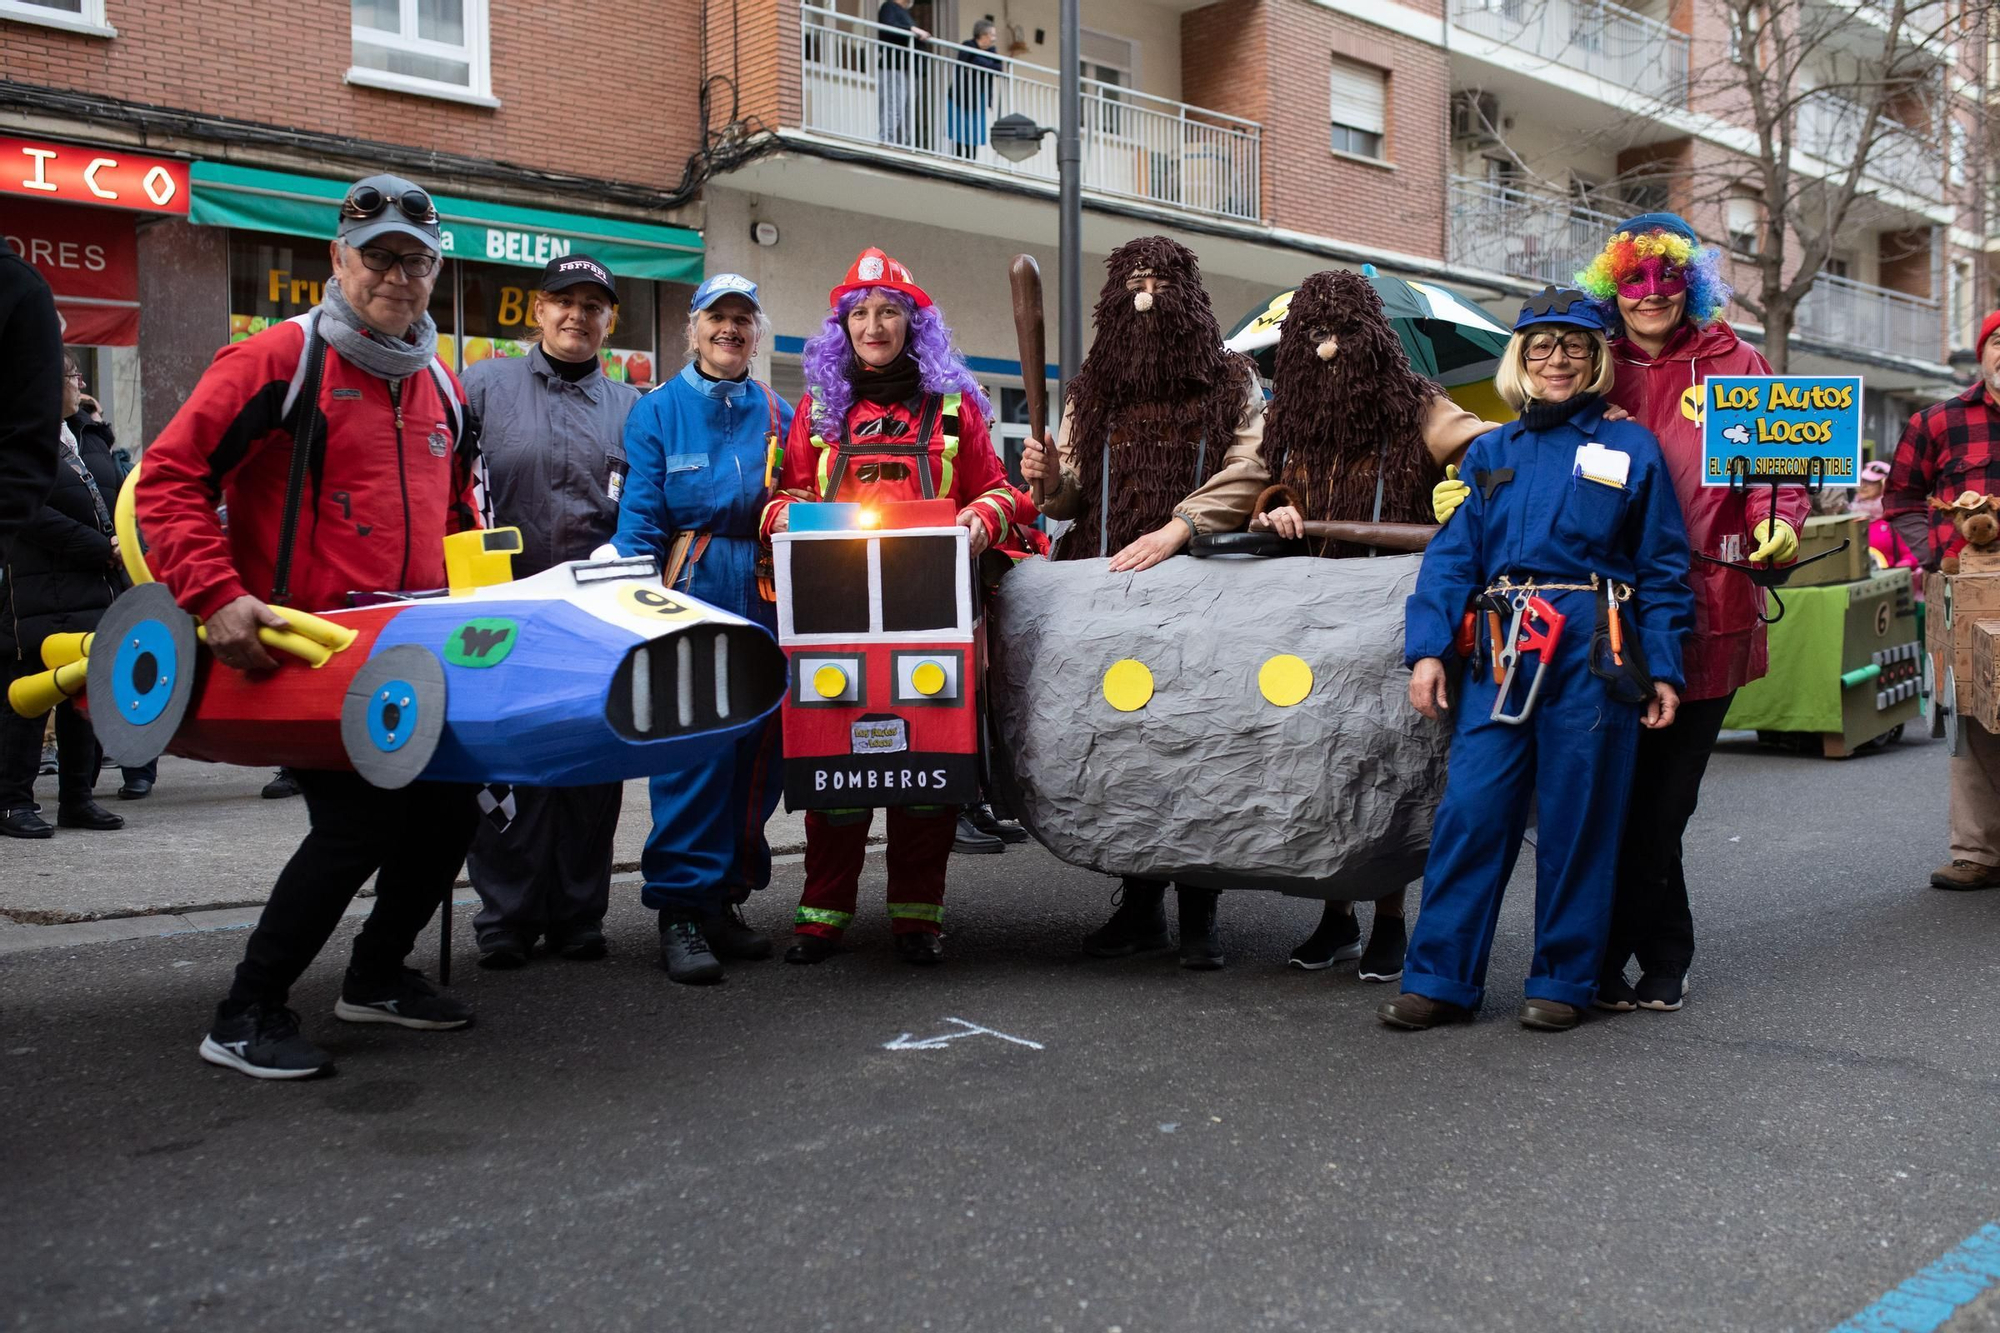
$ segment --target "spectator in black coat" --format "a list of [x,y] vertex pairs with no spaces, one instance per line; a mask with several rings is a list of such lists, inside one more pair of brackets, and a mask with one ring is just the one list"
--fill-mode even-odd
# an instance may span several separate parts
[[6,368],[0,379],[0,560],[4,560],[16,531],[37,513],[54,480],[57,462],[58,425],[63,398],[61,328],[48,283],[7,245],[0,242],[0,365]]
[[[83,378],[72,362],[67,367],[55,426],[61,447],[56,479],[38,513],[20,528],[9,551],[0,588],[0,656],[9,682],[42,671],[41,645],[50,633],[91,631],[118,591],[121,578],[111,510],[116,497],[104,497],[63,420],[80,406]],[[101,830],[121,829],[124,820],[100,806],[91,796],[101,758],[89,722],[67,699],[55,710],[59,759],[57,827]],[[38,769],[43,720],[21,718],[9,708],[0,711],[0,835],[27,838],[50,838],[55,830],[34,810],[33,788]]]
[[959,50],[949,98],[948,125],[954,156],[971,160],[987,139],[987,120],[993,94],[994,75],[1004,70],[1004,62],[992,53],[998,43],[993,20],[983,18],[975,22],[972,35]]

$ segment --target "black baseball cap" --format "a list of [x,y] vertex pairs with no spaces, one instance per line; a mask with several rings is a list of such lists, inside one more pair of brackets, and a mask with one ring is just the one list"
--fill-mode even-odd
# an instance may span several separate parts
[[546,265],[539,288],[543,292],[554,293],[579,284],[590,283],[600,286],[610,294],[613,304],[617,303],[617,294],[612,275],[607,267],[585,254],[572,254],[553,259]]

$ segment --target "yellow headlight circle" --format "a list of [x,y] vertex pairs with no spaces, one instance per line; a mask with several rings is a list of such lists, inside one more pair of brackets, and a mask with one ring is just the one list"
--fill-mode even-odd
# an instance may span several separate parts
[[1105,672],[1102,687],[1104,697],[1111,707],[1121,712],[1137,711],[1148,703],[1154,692],[1154,681],[1150,670],[1142,663],[1134,659],[1121,659],[1110,666]]
[[942,691],[947,683],[946,673],[941,665],[935,661],[926,660],[916,664],[911,673],[911,685],[916,692],[927,697],[935,696]]
[[1279,654],[1268,659],[1261,667],[1258,676],[1259,689],[1266,700],[1279,707],[1291,707],[1301,702],[1310,694],[1313,684],[1313,674],[1310,666],[1299,657],[1288,654]]
[[815,692],[824,699],[837,699],[848,691],[848,675],[842,667],[831,664],[826,664],[819,667],[814,673],[812,682]]

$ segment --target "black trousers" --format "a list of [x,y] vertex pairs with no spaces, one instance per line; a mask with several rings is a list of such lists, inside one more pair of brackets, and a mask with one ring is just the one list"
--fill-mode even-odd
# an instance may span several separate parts
[[491,816],[482,817],[467,860],[468,874],[484,905],[473,921],[475,930],[481,936],[498,929],[560,937],[578,928],[600,924],[607,912],[614,845],[622,803],[622,782],[563,788],[510,787],[515,813],[502,829]]
[[350,901],[372,875],[376,877],[376,901],[353,946],[352,970],[369,979],[395,976],[455,879],[464,861],[478,815],[473,786],[420,783],[398,790],[380,790],[352,772],[293,770],[308,809],[310,830],[279,876],[235,974],[227,1003],[285,1003],[290,989],[330,939]]
[[1661,730],[1640,730],[1621,853],[1604,974],[1620,971],[1636,955],[1643,973],[1671,976],[1685,975],[1694,956],[1694,930],[1683,864],[1682,836],[1698,805],[1699,787],[1733,695],[1681,704],[1674,725]]
[[[0,812],[33,806],[47,715],[22,719],[4,700],[5,685],[0,685]],[[69,805],[90,797],[99,767],[98,746],[90,723],[72,702],[64,701],[54,710],[58,755],[58,804]],[[6,661],[5,683],[41,672],[42,668],[37,660]]]

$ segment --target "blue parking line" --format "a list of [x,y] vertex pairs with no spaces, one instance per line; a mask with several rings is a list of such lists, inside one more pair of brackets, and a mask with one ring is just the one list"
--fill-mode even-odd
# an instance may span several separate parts
[[1834,1329],[1831,1333],[1933,1333],[1950,1319],[1957,1310],[2000,1282],[2000,1224],[1988,1224],[1946,1255]]

